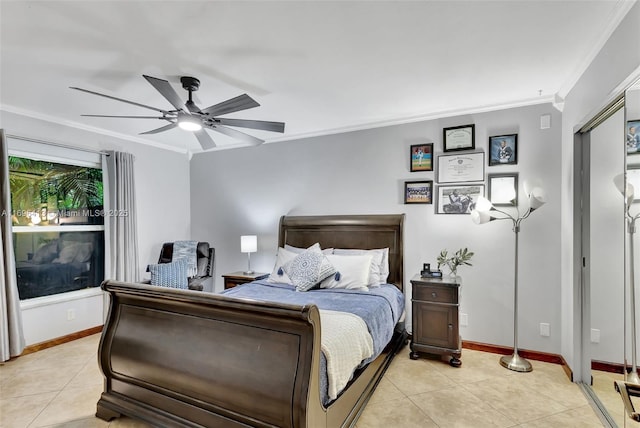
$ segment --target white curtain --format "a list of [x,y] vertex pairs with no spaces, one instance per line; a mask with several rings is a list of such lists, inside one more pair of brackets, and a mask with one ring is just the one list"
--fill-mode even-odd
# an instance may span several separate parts
[[11,221],[11,197],[9,177],[9,169],[8,150],[4,131],[0,128],[0,230],[2,238],[0,249],[0,361],[6,361],[12,357],[20,355],[24,349],[25,345],[22,323],[22,318],[17,283]]
[[134,175],[134,156],[128,153],[111,151],[106,154],[105,161],[107,174],[107,189],[104,196],[108,201],[105,222],[108,246],[108,261],[106,279],[130,282],[139,282],[137,229],[135,188]]

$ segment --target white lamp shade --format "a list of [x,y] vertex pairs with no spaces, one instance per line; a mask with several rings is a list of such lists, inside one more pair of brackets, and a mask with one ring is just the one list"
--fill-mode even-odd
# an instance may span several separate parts
[[624,174],[617,174],[613,180],[615,185],[618,191],[625,197],[626,197],[626,201],[627,205],[632,203],[634,199],[634,191],[635,191],[634,187],[631,183],[627,182],[625,184],[625,179]]
[[480,211],[477,209],[471,211],[471,218],[474,223],[479,224],[484,224],[489,222],[493,219],[492,218],[488,211]]
[[243,235],[245,236],[241,236],[241,252],[244,253],[249,253],[256,252],[257,250],[257,236],[253,235]]
[[493,205],[488,199],[483,196],[479,196],[476,203],[476,210],[482,212],[486,212],[490,211],[493,207]]
[[546,194],[544,190],[540,186],[532,189],[529,195],[529,204],[531,211],[539,208],[546,203]]

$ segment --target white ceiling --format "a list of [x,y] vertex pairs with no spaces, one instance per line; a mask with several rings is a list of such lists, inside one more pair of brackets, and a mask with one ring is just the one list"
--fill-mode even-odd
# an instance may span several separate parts
[[[200,151],[196,138],[178,129],[155,135],[137,135],[164,123],[144,120],[88,118],[79,114],[147,115],[148,110],[69,89],[76,86],[168,110],[172,107],[142,77],[142,73],[172,81],[178,94],[186,96],[178,76],[193,75],[202,81],[195,101],[202,109],[245,92],[261,103],[260,107],[224,116],[286,122],[285,135],[245,130],[270,142],[509,106],[545,102],[564,96],[634,2],[617,0],[586,1],[197,1],[0,1],[0,102],[3,109],[182,151]],[[213,131],[210,135],[222,148],[237,147],[237,142]]]

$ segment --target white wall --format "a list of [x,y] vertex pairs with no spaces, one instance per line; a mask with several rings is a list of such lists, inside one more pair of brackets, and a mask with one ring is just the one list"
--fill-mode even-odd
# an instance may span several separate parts
[[[189,160],[187,154],[169,151],[82,130],[5,111],[0,111],[0,126],[9,134],[98,150],[117,150],[132,153],[135,157],[135,169],[139,256],[139,270],[143,278],[147,264],[157,262],[162,242],[190,238],[189,172]],[[95,324],[95,314],[103,314],[102,299],[89,298],[38,306],[24,311],[25,333],[28,345],[55,338],[101,324],[101,321]],[[77,312],[75,320],[67,322],[67,313],[68,309],[73,309]],[[12,140],[10,148],[20,148],[20,141]],[[61,324],[51,321],[62,318],[65,322]]]
[[[210,242],[216,249],[216,289],[222,290],[221,274],[246,268],[246,255],[240,253],[240,235],[257,234],[259,251],[252,256],[252,268],[270,273],[275,259],[278,220],[283,215],[406,213],[405,234],[405,288],[410,291],[409,279],[418,272],[424,262],[435,264],[436,255],[444,248],[452,250],[467,246],[476,253],[472,267],[462,267],[459,271],[463,278],[462,312],[468,314],[469,326],[462,329],[462,339],[502,345],[513,344],[513,255],[514,235],[508,222],[495,222],[481,226],[474,225],[468,215],[434,215],[435,205],[404,205],[403,200],[404,180],[434,179],[434,172],[409,172],[409,148],[411,144],[433,142],[437,155],[442,151],[441,134],[444,127],[474,123],[476,130],[476,148],[487,152],[489,136],[510,133],[518,133],[518,166],[486,167],[486,173],[520,172],[520,182],[526,178],[540,178],[547,190],[549,202],[523,223],[520,239],[520,347],[528,349],[560,353],[560,188],[560,114],[548,104],[367,130],[236,150],[211,152],[194,155],[191,162],[191,186],[192,238]],[[552,129],[541,130],[539,124],[542,114],[552,115]],[[538,332],[541,321],[551,325],[551,337],[541,337]]]
[[562,176],[561,185],[562,197],[561,202],[562,208],[561,231],[562,251],[561,255],[562,277],[561,305],[562,309],[562,355],[572,369],[576,381],[582,381],[582,372],[577,369],[583,365],[581,358],[581,296],[579,287],[574,286],[573,263],[574,254],[573,249],[574,242],[573,225],[574,218],[573,207],[573,156],[574,132],[601,109],[621,91],[625,82],[630,83],[629,77],[633,75],[638,76],[640,64],[640,3],[636,3],[626,16],[565,98],[564,102],[562,134]]

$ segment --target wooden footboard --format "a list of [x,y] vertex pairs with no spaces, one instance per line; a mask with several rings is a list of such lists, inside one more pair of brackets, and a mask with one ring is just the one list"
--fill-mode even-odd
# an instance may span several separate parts
[[105,378],[105,390],[97,404],[97,416],[108,421],[123,414],[162,427],[289,427],[304,428],[353,426],[395,353],[407,341],[404,329],[398,332],[396,339],[381,356],[358,373],[340,397],[327,408],[322,407],[319,388],[320,358],[320,317],[316,305],[298,306],[246,301],[208,293],[168,289],[145,285],[106,281],[101,285],[110,295],[110,309],[99,346],[99,363]]
[[124,414],[146,421],[155,426],[195,426],[218,427],[250,426],[263,427],[299,427],[326,426],[319,395],[318,374],[320,345],[319,312],[315,306],[301,307],[240,301],[212,294],[106,281],[102,286],[111,296],[110,310],[99,347],[100,366],[105,377],[105,391],[98,402],[97,416],[106,420]]

